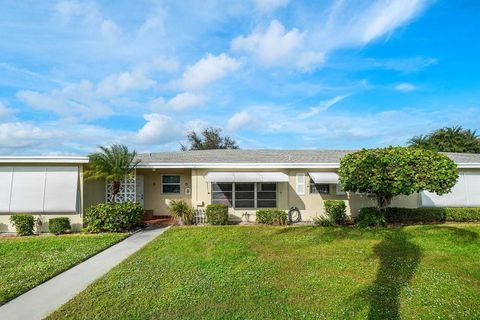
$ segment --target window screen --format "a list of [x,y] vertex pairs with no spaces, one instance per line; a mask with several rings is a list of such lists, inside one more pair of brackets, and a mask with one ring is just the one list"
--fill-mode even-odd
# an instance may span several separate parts
[[254,208],[255,206],[255,184],[253,183],[236,183],[235,186],[235,207],[238,208]]
[[260,208],[275,208],[277,205],[277,184],[275,183],[259,183],[257,186],[257,207]]
[[237,208],[275,208],[277,205],[277,183],[212,183],[212,203],[217,204],[223,204]]
[[212,186],[212,203],[215,204],[224,204],[229,206],[230,208],[233,204],[233,184],[229,183],[213,183]]

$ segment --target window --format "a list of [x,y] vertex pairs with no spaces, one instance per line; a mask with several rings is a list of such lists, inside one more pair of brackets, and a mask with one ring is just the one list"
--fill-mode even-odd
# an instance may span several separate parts
[[346,194],[344,190],[343,190],[341,185],[340,184],[336,184],[336,195],[344,195]]
[[275,183],[212,183],[212,203],[217,204],[224,204],[236,208],[275,208],[277,205],[277,184]]
[[315,183],[311,178],[310,183],[310,192],[311,194],[315,193],[324,194],[328,194],[331,192],[329,191],[330,185],[328,184],[315,184]]
[[233,205],[233,184],[229,183],[213,183],[212,186],[212,203],[215,204],[224,204],[230,207]]
[[162,193],[170,193],[179,194],[180,192],[181,187],[180,182],[180,176],[178,175],[163,175],[162,178]]
[[254,208],[255,206],[255,183],[236,183],[235,186],[235,207],[238,208]]
[[259,183],[257,189],[257,206],[255,207],[262,208],[275,208],[277,205],[277,184],[275,183]]

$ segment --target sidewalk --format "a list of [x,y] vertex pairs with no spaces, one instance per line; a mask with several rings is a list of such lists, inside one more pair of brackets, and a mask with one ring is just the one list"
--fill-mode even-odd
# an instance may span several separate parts
[[103,275],[126,258],[137,251],[149,242],[169,228],[170,227],[150,227],[135,234],[94,256],[74,267],[60,274],[0,307],[0,319],[19,320],[42,319],[68,301],[94,281]]

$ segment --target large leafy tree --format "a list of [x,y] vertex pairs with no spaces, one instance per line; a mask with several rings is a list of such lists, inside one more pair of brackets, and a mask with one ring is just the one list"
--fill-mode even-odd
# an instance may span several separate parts
[[238,145],[233,139],[228,136],[221,136],[221,129],[218,128],[208,127],[199,134],[193,130],[187,134],[188,145],[181,144],[181,151],[194,150],[224,149],[239,149]]
[[113,202],[117,194],[119,193],[121,184],[125,177],[135,174],[135,169],[139,162],[136,158],[136,151],[130,151],[126,145],[114,144],[106,147],[104,146],[99,147],[99,151],[93,153],[89,155],[89,164],[88,168],[85,172],[85,179],[104,179],[112,182],[112,197],[109,201]]
[[440,152],[480,153],[480,138],[474,130],[466,129],[460,126],[456,126],[454,127],[445,127],[432,132],[426,135],[415,136],[408,141],[408,145],[412,147],[434,150]]
[[436,193],[440,195],[448,193],[455,184],[458,178],[458,172],[456,164],[446,156],[430,150],[402,147],[389,147],[376,149],[364,149],[344,156],[340,163],[339,174],[342,187],[345,191],[374,194],[377,198],[377,206],[381,209],[386,208],[391,202],[394,196],[401,195],[408,195],[425,190]]

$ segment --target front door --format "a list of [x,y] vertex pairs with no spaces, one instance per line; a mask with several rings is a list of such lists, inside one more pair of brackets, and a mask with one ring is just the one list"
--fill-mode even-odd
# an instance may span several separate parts
[[144,176],[142,175],[136,175],[136,202],[140,203],[143,207],[144,205]]

